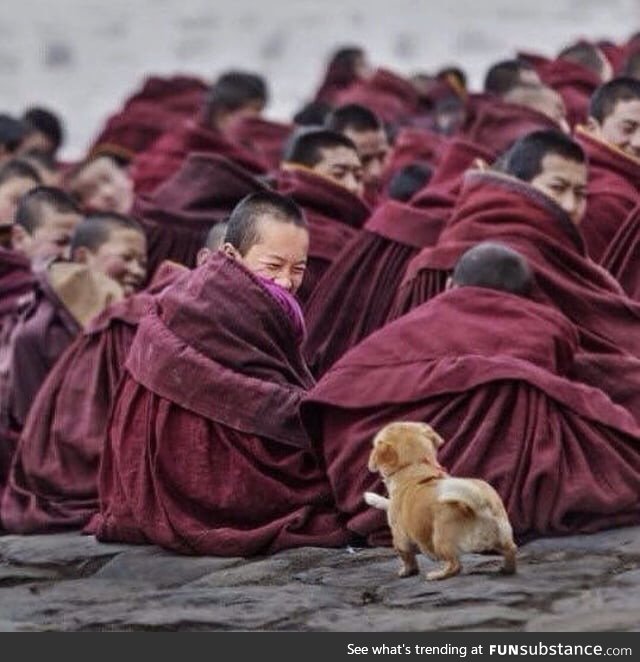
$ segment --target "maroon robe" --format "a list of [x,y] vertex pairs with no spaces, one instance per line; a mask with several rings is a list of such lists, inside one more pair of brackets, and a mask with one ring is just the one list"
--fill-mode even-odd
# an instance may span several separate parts
[[358,233],[371,212],[364,201],[340,185],[325,177],[316,174],[302,167],[294,166],[285,170],[281,170],[276,173],[275,187],[279,193],[291,197],[304,211],[309,224],[310,240],[307,267],[302,286],[297,294],[301,301],[306,301],[323,275],[347,243]]
[[234,122],[229,129],[229,138],[257,154],[271,169],[277,169],[282,161],[285,143],[294,129],[294,125],[279,123],[259,117],[248,116]]
[[388,536],[384,514],[365,505],[362,497],[364,490],[382,491],[379,476],[366,470],[373,437],[384,425],[396,421],[422,421],[432,425],[445,441],[439,452],[439,460],[452,475],[488,480],[503,498],[517,536],[569,534],[640,523],[640,428],[625,410],[611,402],[601,391],[567,379],[578,340],[575,330],[565,317],[549,307],[509,294],[478,288],[459,288],[445,293],[369,337],[340,360],[309,393],[302,406],[303,418],[318,448],[322,450],[338,507],[348,518],[349,529],[375,544]]
[[354,83],[344,90],[336,95],[335,104],[339,106],[347,104],[360,104],[372,110],[385,122],[396,123],[408,118],[417,111],[419,103],[417,91],[409,81],[386,69],[378,69],[371,77]]
[[442,153],[449,141],[441,135],[424,129],[414,128],[403,128],[397,135],[385,166],[383,181],[388,183],[397,172],[406,166],[419,162],[424,163],[433,168],[439,161]]
[[203,152],[224,157],[253,173],[266,173],[267,165],[241,145],[234,143],[220,132],[206,127],[195,120],[185,120],[173,130],[159,138],[147,151],[136,157],[132,164],[131,172],[136,193],[149,193],[153,191],[176,172],[191,152]]
[[537,67],[538,74],[543,82],[561,95],[567,111],[567,119],[571,127],[584,123],[587,119],[590,99],[592,95],[602,82],[596,73],[577,63],[562,59],[555,59]]
[[578,129],[576,137],[587,155],[589,168],[588,193],[588,205],[586,214],[581,224],[581,229],[590,257],[599,263],[616,233],[640,199],[640,160],[634,159],[615,147],[596,139],[583,130]]
[[194,153],[189,155],[176,173],[151,194],[138,196],[134,204],[133,213],[144,226],[148,242],[149,272],[153,273],[164,260],[171,260],[191,267],[195,266],[197,254],[204,244],[209,231],[214,224],[226,220],[237,203],[246,195],[266,189],[252,174],[238,165],[219,155],[204,153]]
[[559,130],[558,126],[552,119],[537,111],[522,105],[507,102],[489,95],[471,95],[469,99],[469,118],[462,134],[473,143],[490,150],[495,154],[500,154],[507,150],[517,139],[535,130],[550,129]]
[[170,77],[151,76],[146,78],[140,90],[127,99],[124,109],[139,102],[150,102],[171,112],[175,112],[185,116],[195,115],[200,109],[204,101],[208,86],[204,81],[196,77],[180,75]]
[[640,421],[640,336],[636,331],[640,315],[640,306],[625,296],[619,285],[610,274],[587,257],[581,236],[562,209],[546,196],[525,183],[500,174],[471,172],[467,176],[454,213],[435,247],[424,249],[409,265],[390,315],[394,319],[418,306],[442,291],[459,257],[472,246],[487,240],[502,242],[521,253],[529,262],[535,273],[537,286],[536,297],[556,307],[569,317],[579,330],[581,350],[577,379],[586,380],[596,372],[587,363],[598,363],[604,355],[609,366],[619,366],[608,374],[600,374],[596,384],[616,402],[625,405]]
[[46,533],[66,529],[81,529],[99,509],[98,496],[98,468],[105,440],[107,424],[115,391],[124,372],[124,364],[139,322],[151,304],[151,299],[188,270],[178,265],[165,262],[149,289],[111,306],[85,329],[60,358],[46,378],[31,408],[19,441],[0,509],[0,520],[5,529],[12,533]]
[[311,449],[299,417],[299,401],[313,382],[297,345],[294,327],[282,308],[255,276],[236,262],[218,253],[193,273],[165,291],[141,323],[129,354],[126,374],[115,403],[102,467],[100,489],[101,511],[88,528],[102,541],[149,542],[183,553],[234,556],[276,552],[281,549],[306,545],[333,546],[345,544],[349,538],[335,509],[327,479]]
[[628,296],[640,303],[640,203],[629,215],[627,219],[622,223],[602,258],[601,263],[618,281]]

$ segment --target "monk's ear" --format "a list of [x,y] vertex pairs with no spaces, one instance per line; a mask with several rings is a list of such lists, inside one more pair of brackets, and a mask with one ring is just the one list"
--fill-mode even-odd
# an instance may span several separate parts
[[31,238],[28,232],[20,225],[15,223],[11,225],[11,245],[12,249],[18,252],[25,253],[28,244]]
[[236,248],[229,242],[225,242],[223,245],[221,250],[230,258],[236,260],[240,259],[240,255]]
[[83,246],[81,246],[74,249],[71,255],[71,261],[78,263],[85,264],[89,263],[90,259],[90,252],[88,248]]
[[601,127],[598,121],[593,117],[589,117],[586,124],[586,127],[589,132],[595,135],[599,135]]
[[486,171],[490,168],[488,164],[484,159],[480,158],[475,158],[473,161],[473,168],[474,168],[480,171]]
[[206,262],[209,257],[211,256],[212,252],[209,248],[203,246],[198,252],[196,258],[196,266],[199,267]]

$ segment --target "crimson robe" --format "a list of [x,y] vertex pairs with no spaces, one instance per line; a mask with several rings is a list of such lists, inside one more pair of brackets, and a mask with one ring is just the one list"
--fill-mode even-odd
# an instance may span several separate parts
[[497,154],[503,153],[518,139],[535,130],[559,129],[558,125],[550,118],[535,110],[525,106],[504,101],[491,95],[470,95],[469,100],[469,117],[462,133],[468,140]]
[[[580,332],[580,370],[575,376],[580,380],[598,373],[597,385],[615,401],[624,405],[640,420],[640,336],[636,331],[640,316],[640,306],[626,296],[617,282],[607,271],[588,258],[581,235],[564,211],[549,198],[529,185],[506,176],[494,173],[469,172],[465,177],[465,182],[452,217],[434,247],[423,250],[409,265],[390,314],[393,319],[405,314],[442,291],[458,259],[464,252],[478,243],[488,240],[502,242],[519,252],[528,260],[536,276],[536,297],[556,307],[570,318]],[[588,364],[602,361],[617,368],[604,374]]]
[[640,303],[640,203],[632,211],[627,218],[620,226],[614,237],[609,244],[608,248],[602,257],[601,263],[618,281],[628,296]]
[[632,158],[620,150],[593,137],[584,130],[578,129],[575,136],[583,148],[588,158],[589,171],[587,212],[581,224],[581,228],[590,257],[597,262],[601,261],[603,256],[612,242],[616,233],[640,199],[640,160]]
[[293,199],[304,211],[309,224],[310,242],[306,273],[297,297],[302,301],[306,301],[321,278],[346,244],[359,232],[371,212],[365,202],[345,188],[329,179],[304,168],[293,167],[286,170],[281,170],[276,173],[275,187],[279,193]]
[[102,467],[100,489],[101,511],[88,528],[102,541],[151,542],[182,553],[238,556],[275,552],[281,549],[305,545],[332,546],[345,544],[349,537],[338,516],[326,476],[310,446],[299,417],[300,398],[314,384],[297,345],[294,326],[276,300],[250,271],[219,253],[163,293],[139,327],[127,360],[127,373],[115,401]]
[[124,364],[138,325],[156,295],[188,270],[178,265],[165,262],[148,290],[132,296],[111,306],[95,319],[73,342],[57,362],[45,380],[31,408],[17,446],[9,478],[0,507],[0,520],[4,528],[11,533],[48,533],[66,529],[81,529],[98,510],[98,470],[113,398],[124,371]]
[[282,161],[285,144],[293,131],[293,125],[275,122],[261,117],[244,117],[233,123],[229,129],[229,137],[235,142],[256,153],[268,165],[269,169],[277,169]]
[[424,163],[433,168],[439,161],[442,153],[449,141],[441,135],[424,129],[414,128],[403,128],[397,135],[385,166],[383,178],[384,182],[388,183],[396,173],[406,166],[419,162]]
[[267,171],[267,165],[262,160],[242,146],[233,142],[220,132],[206,127],[201,122],[191,119],[180,123],[171,131],[163,135],[146,151],[136,157],[131,165],[131,173],[137,193],[149,193],[153,191],[176,172],[191,152],[202,152],[222,156],[253,173],[261,174]]
[[237,203],[248,194],[266,189],[252,174],[233,162],[219,155],[204,153],[193,153],[188,156],[175,174],[151,194],[137,196],[134,204],[133,213],[144,226],[148,244],[149,272],[153,273],[164,260],[170,260],[191,267],[195,266],[197,254],[204,244],[209,231],[214,224],[226,220]]
[[367,472],[367,463],[374,435],[386,424],[396,421],[422,421],[432,426],[446,441],[439,451],[439,460],[453,476],[481,478],[491,483],[503,499],[517,536],[569,534],[640,523],[640,428],[630,415],[599,390],[569,380],[578,334],[565,317],[548,306],[509,294],[480,288],[463,287],[448,291],[370,336],[338,361],[307,396],[302,406],[303,421],[323,455],[338,507],[347,516],[349,529],[375,544],[389,538],[384,514],[364,504],[363,491],[383,489],[378,475]]

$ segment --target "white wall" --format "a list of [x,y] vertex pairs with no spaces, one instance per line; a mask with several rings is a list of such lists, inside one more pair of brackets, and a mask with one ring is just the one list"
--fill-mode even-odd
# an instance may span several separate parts
[[624,38],[640,28],[640,0],[450,0],[444,3],[427,0],[181,0],[0,0],[0,111],[18,112],[31,102],[49,105],[63,114],[68,124],[69,138],[66,156],[77,156],[106,117],[147,72],[194,72],[208,78],[231,66],[256,69],[269,77],[273,99],[269,113],[274,117],[287,117],[310,93],[319,79],[326,54],[338,43],[359,42],[368,49],[374,61],[391,66],[402,72],[435,68],[448,63],[461,63],[477,86],[488,63],[514,53],[518,47],[550,54],[578,36]]

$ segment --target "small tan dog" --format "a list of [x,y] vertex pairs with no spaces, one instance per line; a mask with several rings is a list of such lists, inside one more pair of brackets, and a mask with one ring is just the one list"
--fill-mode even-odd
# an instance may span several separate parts
[[379,471],[388,490],[389,499],[371,492],[365,492],[364,498],[369,505],[386,511],[394,545],[403,563],[398,576],[405,577],[419,573],[416,555],[418,550],[429,557],[446,562],[442,568],[428,573],[427,580],[444,579],[461,572],[459,555],[464,552],[497,551],[505,557],[501,572],[509,575],[516,571],[516,547],[508,517],[500,497],[486,481],[475,479],[454,478],[448,475],[437,461],[437,449],[444,441],[429,425],[422,423],[399,422],[386,425],[374,438],[368,466],[370,471]]

